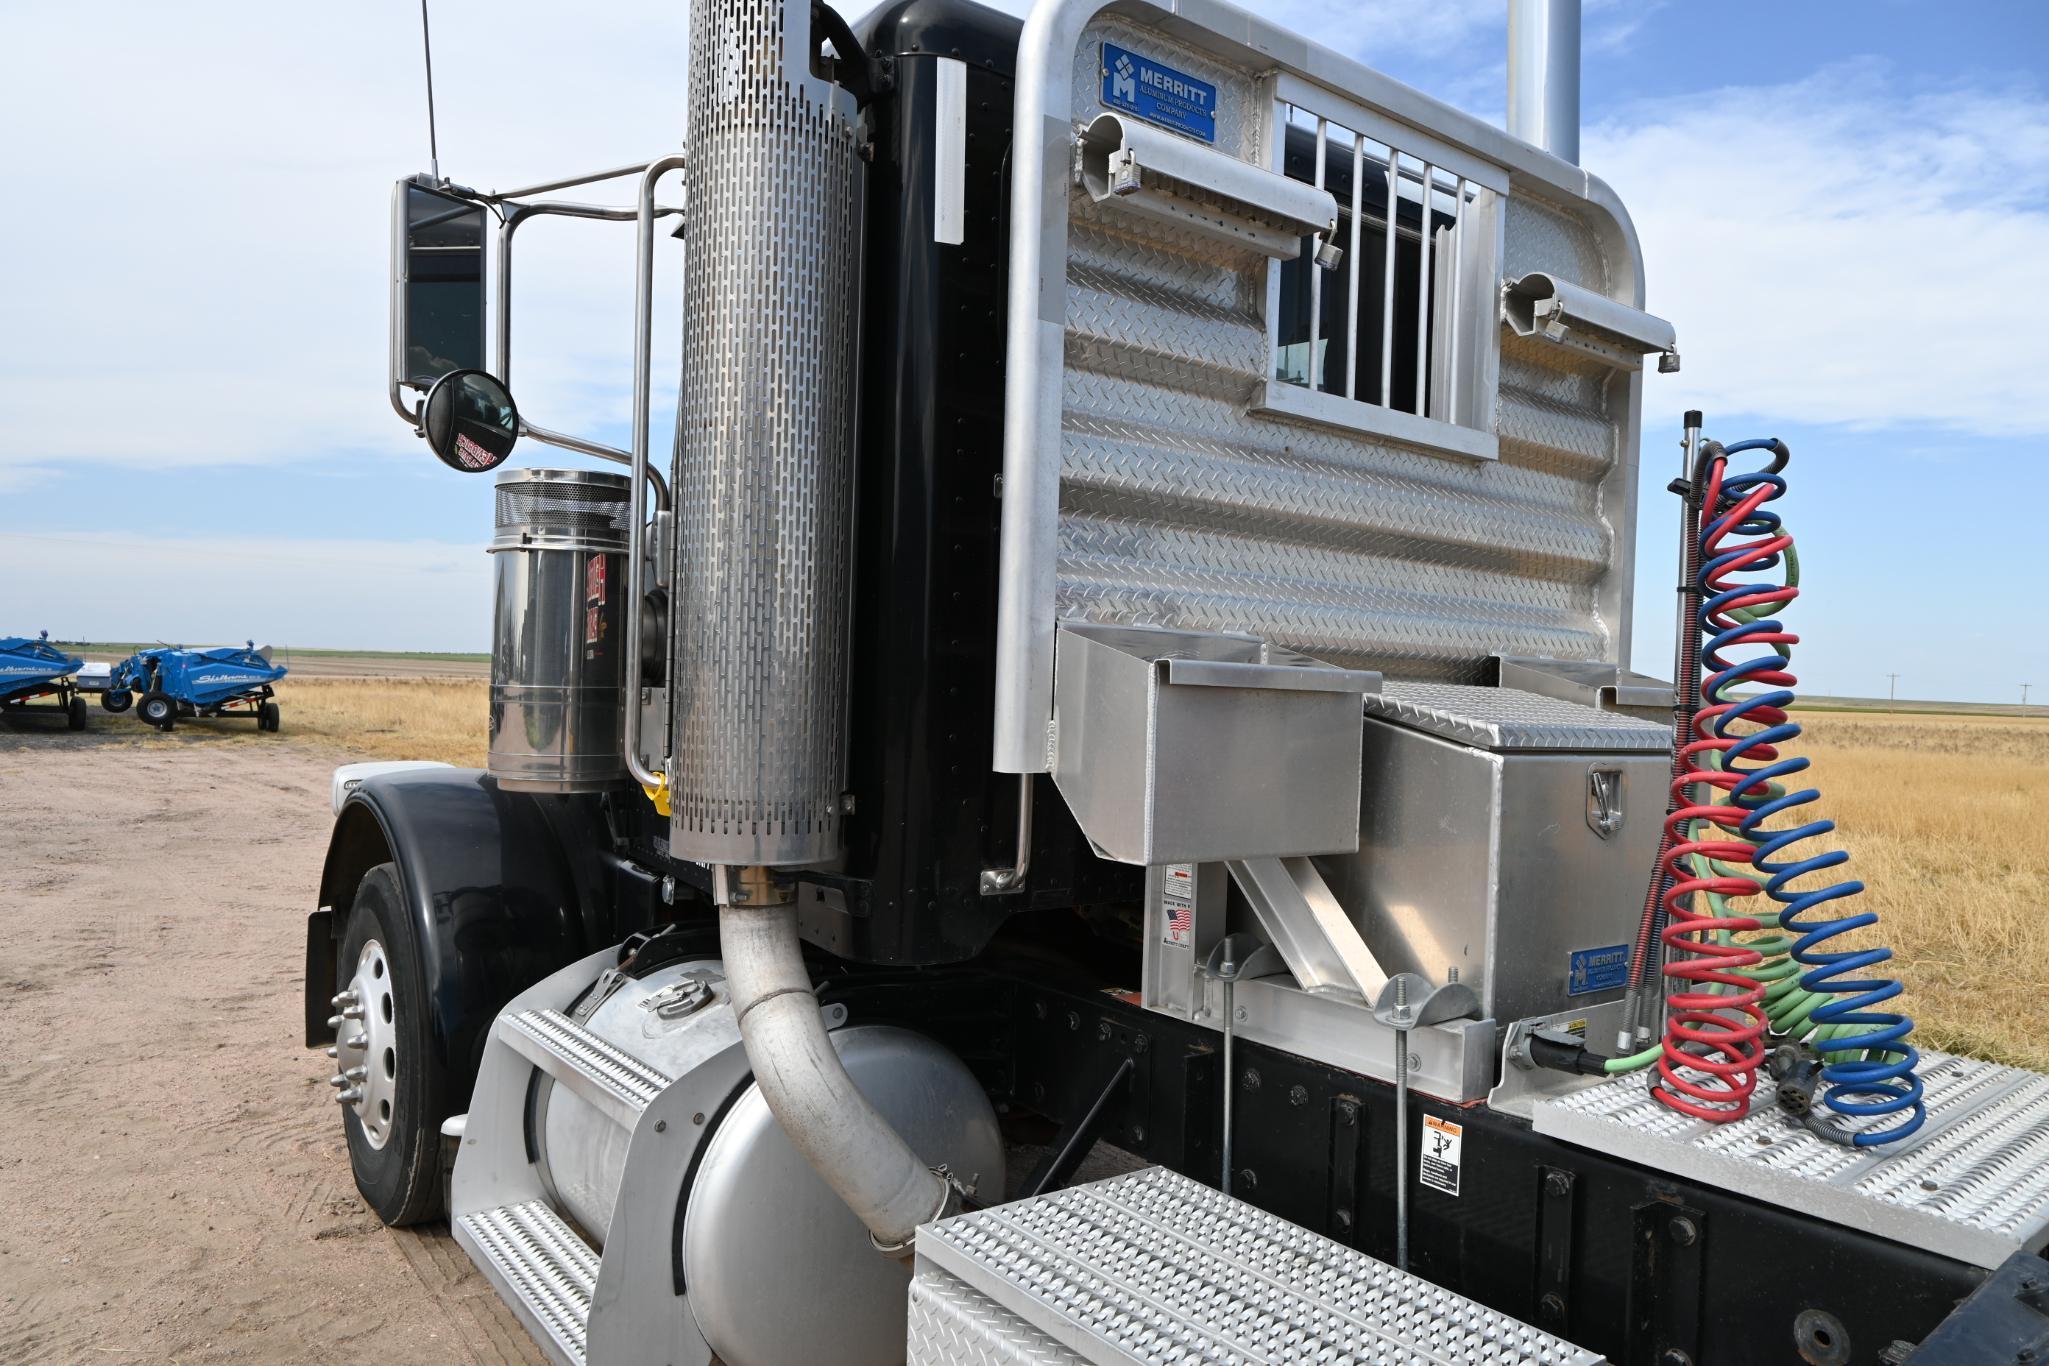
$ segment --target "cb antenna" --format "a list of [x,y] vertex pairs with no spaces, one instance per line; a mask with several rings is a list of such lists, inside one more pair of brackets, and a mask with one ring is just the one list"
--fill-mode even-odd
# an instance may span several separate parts
[[438,146],[436,137],[431,56],[431,44],[428,15],[428,0],[421,0],[423,51],[425,62],[426,88],[430,147],[430,168],[437,185],[441,179],[438,168]]

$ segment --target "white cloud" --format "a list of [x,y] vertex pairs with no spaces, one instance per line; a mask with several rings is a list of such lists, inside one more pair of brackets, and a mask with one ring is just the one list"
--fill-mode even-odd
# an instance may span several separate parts
[[1584,163],[1612,184],[1636,220],[1646,259],[1650,308],[1676,325],[1686,368],[1653,391],[1660,405],[1799,421],[2007,436],[2049,433],[2043,386],[2049,351],[2038,315],[2049,290],[2049,100],[2031,89],[1907,91],[1883,64],[1861,61],[1785,86],[1722,89],[1646,106],[1587,131]]
[[241,641],[309,646],[411,650],[487,650],[491,595],[489,558],[477,544],[274,537],[160,537],[11,530],[0,538],[0,622],[17,631],[45,628],[61,638],[98,640]]
[[[8,182],[15,211],[0,218],[0,251],[10,270],[0,301],[0,470],[86,459],[165,466],[286,461],[312,451],[408,449],[410,438],[383,398],[389,184],[428,163],[417,9],[402,5],[280,8],[246,1],[169,6],[130,0],[96,9],[89,24],[70,6],[0,8],[0,125],[9,128]],[[588,7],[436,0],[435,66],[443,173],[484,188],[658,156],[682,137],[687,6]],[[631,226],[547,221],[521,230],[516,351],[523,409],[544,425],[574,431],[624,419],[631,312]],[[674,373],[677,337],[658,334],[657,373]],[[621,203],[626,193],[614,185],[564,196]],[[663,276],[673,291],[680,245]]]

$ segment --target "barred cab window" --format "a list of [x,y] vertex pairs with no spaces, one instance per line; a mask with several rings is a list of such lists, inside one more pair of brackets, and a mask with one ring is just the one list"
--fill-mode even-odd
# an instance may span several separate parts
[[1408,445],[1475,458],[1494,458],[1493,409],[1498,370],[1497,306],[1500,210],[1506,175],[1422,134],[1314,92],[1321,109],[1283,98],[1278,107],[1280,172],[1330,192],[1340,211],[1334,242],[1345,254],[1335,270],[1317,267],[1309,239],[1301,256],[1281,263],[1270,273],[1269,310],[1273,364],[1264,407],[1268,412],[1387,437]]

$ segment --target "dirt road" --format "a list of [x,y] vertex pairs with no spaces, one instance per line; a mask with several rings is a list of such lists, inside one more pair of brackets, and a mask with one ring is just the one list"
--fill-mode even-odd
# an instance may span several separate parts
[[202,738],[200,722],[163,737],[133,725],[73,735],[44,723],[0,724],[0,1307],[0,1362],[540,1362],[538,1354],[441,1226],[402,1234],[384,1230],[355,1196],[321,1054],[300,1047],[304,917],[316,887],[329,818],[328,772],[349,757],[243,727],[240,744]]

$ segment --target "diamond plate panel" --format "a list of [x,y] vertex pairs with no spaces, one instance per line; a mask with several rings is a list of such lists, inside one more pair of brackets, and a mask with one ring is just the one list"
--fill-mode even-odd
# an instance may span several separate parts
[[909,1288],[906,1366],[1081,1366],[1084,1360],[995,1303],[949,1275],[931,1268],[921,1268]]
[[1664,752],[1671,746],[1671,727],[1650,721],[1510,688],[1389,681],[1381,694],[1366,696],[1367,713],[1406,727],[1491,751]]
[[[1151,1169],[951,1219],[918,1231],[918,1282],[932,1287],[952,1281],[968,1294],[925,1311],[935,1329],[969,1350],[962,1360],[1124,1363],[1352,1361],[1421,1366],[1594,1363],[1593,1354],[1164,1169]],[[1041,1354],[1051,1345],[1067,1355],[1025,1356],[982,1351],[988,1336],[1010,1332]],[[955,1359],[913,1354],[913,1362]]]
[[695,0],[691,13],[684,323],[683,412],[673,486],[690,494],[678,499],[673,646],[672,850],[678,857],[721,864],[804,864],[833,856],[844,767],[853,358],[857,306],[859,165],[847,96],[808,74],[809,9],[807,0]]
[[1933,1052],[1922,1052],[1919,1073],[1926,1091],[1927,1121],[1919,1135],[1879,1149],[1858,1149],[1825,1141],[1788,1121],[1777,1109],[1775,1082],[1761,1074],[1749,1116],[1718,1126],[1681,1115],[1652,1098],[1642,1077],[1623,1077],[1533,1105],[1536,1131],[1664,1171],[1694,1177],[1746,1195],[1992,1269],[2019,1250],[2040,1251],[2049,1245],[2049,1076]]
[[[1070,197],[1054,613],[1060,618],[1198,630],[1243,631],[1348,667],[1379,669],[1391,677],[1477,683],[1490,653],[1526,651],[1564,659],[1619,660],[1625,644],[1617,606],[1627,601],[1634,534],[1632,416],[1629,382],[1556,346],[1504,346],[1496,423],[1502,458],[1481,463],[1422,452],[1358,434],[1248,413],[1269,372],[1265,260],[1172,232],[1142,231],[1075,194]],[[1253,72],[1236,70],[1158,30],[1109,17],[1085,29],[1074,59],[1072,101],[1078,119],[1101,111],[1100,43],[1131,45],[1219,85],[1218,147],[1264,164],[1271,120]],[[1503,252],[1515,271],[1546,269],[1598,289],[1610,284],[1594,232],[1562,210],[1509,196]]]

